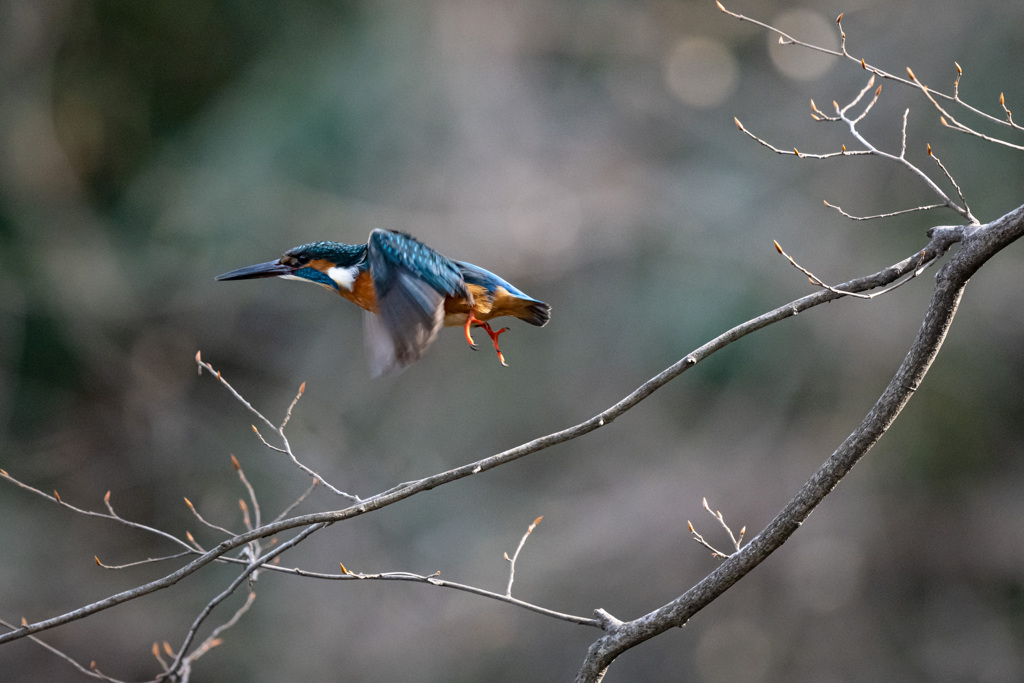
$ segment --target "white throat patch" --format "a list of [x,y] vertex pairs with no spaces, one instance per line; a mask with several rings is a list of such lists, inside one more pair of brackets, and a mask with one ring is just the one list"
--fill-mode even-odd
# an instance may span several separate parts
[[341,288],[352,292],[355,280],[359,273],[359,268],[355,266],[346,268],[342,267],[332,267],[328,269],[326,274]]

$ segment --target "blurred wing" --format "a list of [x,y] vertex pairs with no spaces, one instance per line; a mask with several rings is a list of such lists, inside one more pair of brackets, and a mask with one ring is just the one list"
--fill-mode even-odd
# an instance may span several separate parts
[[461,274],[452,262],[408,235],[375,229],[368,240],[368,266],[373,279],[376,298],[377,317],[367,315],[365,331],[371,372],[374,376],[399,370],[417,360],[436,335],[443,322],[443,304],[446,296],[465,296],[470,298]]

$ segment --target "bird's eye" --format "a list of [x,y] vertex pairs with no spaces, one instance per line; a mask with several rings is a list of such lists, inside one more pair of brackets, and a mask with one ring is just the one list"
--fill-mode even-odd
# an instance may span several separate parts
[[293,257],[295,261],[298,265],[303,265],[307,264],[310,260],[310,256],[307,254],[300,254]]

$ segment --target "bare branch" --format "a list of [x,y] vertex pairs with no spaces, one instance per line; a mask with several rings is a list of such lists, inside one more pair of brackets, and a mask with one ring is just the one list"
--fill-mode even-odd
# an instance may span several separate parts
[[[605,426],[634,407],[657,390],[712,354],[753,332],[845,295],[824,289],[798,299],[736,326],[698,348],[644,383],[630,394],[597,415],[576,425],[538,438],[492,456],[394,488],[341,510],[313,513],[275,522],[231,538],[165,577],[108,597],[62,615],[24,626],[13,632],[0,634],[1,644],[62,625],[171,586],[232,550],[259,538],[265,538],[293,528],[308,527],[302,533],[320,528],[324,525],[353,518],[435,488],[488,470],[582,436]],[[886,286],[940,256],[969,233],[962,225],[935,230],[930,242],[924,249],[877,273],[841,284],[836,288],[843,292],[860,292]]]
[[421,583],[462,591],[526,609],[542,615],[575,624],[604,629],[603,620],[578,616],[559,612],[503,594],[460,583],[439,579],[439,572],[429,575],[422,575],[406,572],[389,572],[369,574],[352,572],[341,563],[342,574],[325,574],[296,569],[285,570],[301,576],[330,580],[357,580],[402,581]]
[[[231,457],[232,463],[241,481],[249,494],[249,498],[252,504],[254,512],[255,526],[257,527],[261,526],[261,516],[259,504],[254,490],[251,484],[246,477],[240,463],[233,454]],[[291,407],[290,406],[288,414],[290,418]],[[287,423],[287,416],[284,422]],[[291,404],[294,406],[295,402]]]
[[279,427],[279,431],[283,431],[285,427],[291,418],[293,410],[304,393],[307,384],[303,381],[295,397],[287,409],[285,417]]
[[[717,520],[726,531],[736,552],[741,549],[742,539],[746,530],[745,525],[740,531],[737,536],[725,522],[721,512],[712,510],[708,504],[705,496],[702,501],[702,507],[713,517]],[[725,553],[712,546],[694,527],[688,519],[687,523],[689,530],[694,540],[704,547],[711,551],[713,557],[724,558],[730,557],[733,553]]]
[[[188,650],[200,627],[218,605],[226,599],[260,567],[287,550],[302,542],[306,538],[319,530],[330,526],[330,522],[320,522],[308,526],[290,540],[275,547],[262,556],[250,562],[243,572],[223,591],[209,602],[198,615],[187,633],[175,659],[169,668],[169,672],[177,672],[183,665],[184,655]],[[253,535],[253,531],[246,535]]]
[[[232,617],[226,622],[215,628],[207,638],[183,661],[182,672],[185,673],[190,670],[192,664],[222,642],[220,636],[223,632],[237,624],[241,617],[251,608],[256,596],[255,592],[250,592],[246,600],[236,611]],[[169,654],[173,654],[168,645]]]
[[933,159],[949,181],[956,190],[962,203],[970,215],[970,210],[964,195],[958,183],[954,179],[952,175],[938,157],[933,152],[930,144],[927,144],[927,154]]
[[[114,683],[123,683],[118,679],[112,678],[99,671],[95,666],[95,662],[93,662],[91,667],[86,667],[79,663],[67,654],[43,641],[35,636],[28,636],[32,641],[58,657],[64,660],[81,673],[90,677]],[[0,619],[0,625],[13,630],[17,627],[3,619]]]
[[938,208],[944,208],[946,204],[934,204],[921,206],[884,213],[866,216],[859,216],[851,214],[845,211],[839,206],[831,203],[825,200],[824,205],[835,210],[843,216],[852,220],[860,221],[869,220],[892,217],[903,214],[910,213]]
[[289,505],[271,521],[277,522],[284,518],[307,498],[319,484],[319,479],[314,478],[310,485],[298,498]]
[[682,626],[695,614],[713,601],[781,546],[888,429],[919,386],[939,350],[948,331],[967,282],[989,258],[1024,235],[1024,205],[985,226],[960,226],[959,230],[940,227],[930,230],[933,240],[959,234],[962,246],[936,276],[936,285],[919,333],[900,367],[881,396],[859,425],[808,481],[767,527],[740,550],[730,556],[703,580],[679,597],[654,611],[611,630],[591,646],[577,677],[578,682],[600,681],[609,665],[619,654],[671,628]]
[[[207,520],[202,516],[192,502],[187,497],[183,497],[184,500],[188,508],[200,523],[214,530],[219,531],[230,537],[234,536],[235,532]],[[194,537],[193,539],[190,534],[190,540],[194,543]]]
[[868,300],[884,295],[905,284],[912,279],[918,276],[936,260],[923,261],[920,266],[901,280],[885,288],[870,294],[864,294],[845,291],[832,287],[795,261],[791,256],[784,251],[778,242],[774,240],[774,246],[778,253],[782,255],[796,268],[806,275],[811,283],[822,287],[833,293]]
[[98,566],[104,569],[113,570],[121,570],[142,565],[166,561],[183,557],[194,554],[197,551],[191,550],[170,555],[153,558],[148,558],[141,560],[135,561],[120,565],[108,565],[103,563],[99,560],[98,556],[94,556],[95,561]]
[[948,95],[920,83],[908,67],[909,79],[901,77],[872,65],[863,58],[857,57],[849,53],[846,48],[846,34],[842,27],[842,14],[836,19],[841,38],[841,51],[836,51],[799,40],[772,26],[735,12],[726,9],[720,0],[716,0],[717,7],[724,13],[736,19],[757,25],[769,32],[780,36],[780,45],[794,45],[820,53],[842,57],[857,64],[863,69],[880,78],[919,89],[940,113],[956,124],[948,126],[955,130],[976,136],[993,143],[1017,149],[1024,149],[1022,146],[1003,140],[983,135],[952,118],[937,100],[955,103],[971,113],[989,122],[1020,131],[1023,127],[1013,122],[1009,111],[1005,106],[1004,97],[1000,96],[1000,105],[1007,117],[1000,118],[987,113],[961,100],[959,96],[959,82],[963,72],[959,64],[954,62],[958,73],[954,85],[954,95]]
[[160,536],[191,551],[191,547],[173,535],[152,527],[139,523],[126,520],[115,513],[110,502],[110,491],[106,493],[103,500],[109,512],[103,513],[82,509],[63,501],[56,491],[51,495],[22,482],[10,475],[6,470],[0,469],[0,478],[5,479],[23,489],[77,513],[85,516],[112,520],[126,526]]
[[511,598],[511,591],[514,580],[515,568],[516,562],[520,553],[524,546],[527,539],[539,523],[544,517],[539,515],[528,528],[526,532],[521,539],[519,544],[511,559],[506,552],[503,557],[510,563],[509,574],[509,578],[506,590],[506,596]]
[[283,443],[283,447],[277,447],[266,441],[254,424],[252,428],[264,445],[273,450],[287,455],[294,464],[311,477],[321,482],[334,493],[356,503],[362,500],[359,496],[342,491],[328,482],[320,475],[298,460],[291,449],[290,444],[283,429],[291,418],[292,411],[305,389],[305,382],[301,385],[299,391],[287,410],[281,425],[277,427],[257,410],[229,383],[212,366],[201,359],[201,352],[197,352],[195,359],[200,373],[205,369],[219,381],[241,403],[252,413],[277,434]]

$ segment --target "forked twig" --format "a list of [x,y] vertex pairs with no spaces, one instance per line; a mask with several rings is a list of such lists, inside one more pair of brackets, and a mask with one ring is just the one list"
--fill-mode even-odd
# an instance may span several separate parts
[[[734,548],[734,552],[740,552],[742,545],[742,541],[746,531],[746,526],[743,526],[737,535],[733,533],[730,527],[724,520],[722,513],[711,509],[705,496],[702,501],[702,508],[718,521],[728,534]],[[708,542],[705,539],[694,527],[688,519],[687,523],[689,530],[694,540],[712,552],[712,556],[724,559],[729,557],[734,553],[725,553],[717,549]]]
[[529,526],[527,530],[521,539],[511,559],[506,551],[504,558],[510,563],[508,583],[505,594],[507,597],[511,597],[511,592],[514,579],[516,562],[520,553],[524,546],[526,541],[532,532],[544,517],[539,515]]
[[836,294],[869,300],[888,293],[917,277],[926,269],[937,260],[937,257],[922,262],[918,268],[912,271],[902,279],[878,291],[867,294],[845,291],[827,284],[821,279],[795,261],[789,254],[784,251],[778,241],[773,241],[776,250],[788,260],[790,264],[806,275],[811,283]]
[[296,396],[291,403],[280,426],[276,426],[245,399],[222,375],[220,371],[216,371],[210,364],[203,361],[198,351],[195,358],[200,374],[204,369],[212,375],[244,406],[262,422],[275,432],[284,444],[280,447],[271,444],[266,440],[255,425],[251,427],[264,445],[270,449],[287,455],[294,464],[309,476],[321,482],[334,493],[356,503],[363,502],[360,497],[338,489],[313,470],[298,460],[291,448],[290,444],[285,434],[284,429],[291,417],[292,411],[305,389],[305,383],[303,382]]

